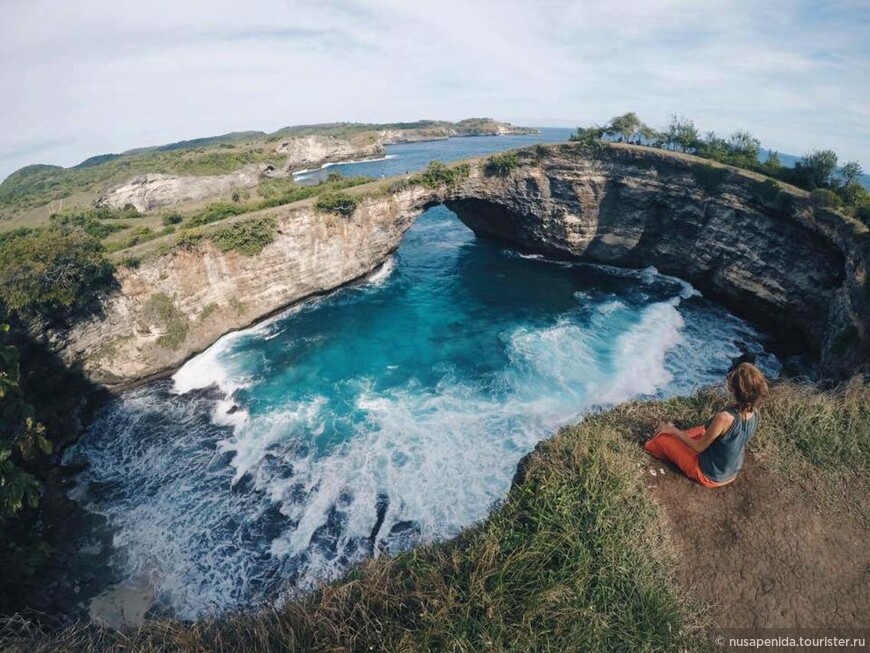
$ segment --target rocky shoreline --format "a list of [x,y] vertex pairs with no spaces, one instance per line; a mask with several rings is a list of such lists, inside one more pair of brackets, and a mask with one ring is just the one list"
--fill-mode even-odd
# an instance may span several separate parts
[[[422,209],[443,202],[478,235],[551,256],[635,268],[650,266],[684,279],[737,314],[763,325],[792,349],[820,357],[823,375],[841,379],[867,364],[870,295],[866,292],[870,255],[866,226],[829,210],[814,208],[800,190],[776,186],[772,195],[763,177],[689,156],[617,144],[592,157],[576,144],[520,150],[517,168],[505,176],[488,173],[484,160],[472,161],[468,179],[435,189],[411,182],[366,196],[350,217],[319,213],[309,205],[278,207],[251,216],[273,216],[278,226],[276,240],[255,257],[219,251],[207,242],[194,250],[177,249],[133,268],[118,269],[119,290],[103,298],[100,314],[49,335],[51,345],[69,364],[80,363],[93,382],[122,387],[168,373],[230,331],[242,329],[312,295],[333,290],[376,269],[394,249]],[[184,336],[170,347],[163,336],[175,328]],[[165,310],[157,315],[152,309],[157,299]]]

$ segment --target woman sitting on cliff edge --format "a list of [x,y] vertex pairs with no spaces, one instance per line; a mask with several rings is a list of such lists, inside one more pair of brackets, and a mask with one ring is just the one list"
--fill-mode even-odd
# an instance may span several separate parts
[[680,430],[671,423],[664,423],[660,425],[656,434],[644,444],[644,448],[652,456],[674,463],[689,478],[708,488],[720,487],[729,484],[735,479],[743,464],[745,446],[756,430],[759,420],[757,405],[768,394],[768,387],[764,375],[755,365],[741,358],[727,374],[726,383],[734,403],[709,419],[705,425]]

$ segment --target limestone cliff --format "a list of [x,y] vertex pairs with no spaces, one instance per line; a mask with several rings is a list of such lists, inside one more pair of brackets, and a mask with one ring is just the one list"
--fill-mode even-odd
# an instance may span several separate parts
[[267,166],[252,164],[226,175],[192,176],[182,176],[152,173],[136,176],[121,184],[110,189],[96,200],[95,205],[99,207],[122,208],[129,204],[142,213],[156,209],[229,196],[234,189],[256,186],[264,174]]
[[120,290],[103,300],[103,314],[52,336],[55,346],[67,361],[80,361],[91,378],[105,384],[125,383],[170,370],[229,331],[241,328],[312,294],[328,291],[374,270],[399,244],[404,233],[424,207],[444,202],[480,237],[495,238],[553,256],[635,268],[653,265],[663,272],[686,279],[706,295],[772,330],[787,346],[819,354],[825,375],[841,377],[868,365],[870,331],[870,237],[865,226],[841,215],[811,207],[805,194],[744,171],[715,165],[698,158],[632,146],[614,145],[593,156],[574,143],[519,151],[519,166],[503,176],[488,171],[485,160],[471,162],[469,177],[450,188],[428,189],[407,180],[390,191],[371,192],[349,218],[315,212],[309,205],[281,207],[265,212],[277,220],[279,236],[258,255],[249,257],[204,246],[196,251],[177,249],[135,269],[119,269]]
[[363,137],[351,140],[329,136],[311,135],[313,136],[302,136],[283,140],[276,148],[276,153],[286,156],[286,169],[292,171],[308,168],[321,166],[326,163],[370,158],[383,156],[384,152],[382,141]]
[[521,166],[506,176],[488,175],[480,165],[473,169],[470,179],[445,197],[445,203],[479,236],[501,239],[521,247],[557,256],[627,267],[655,266],[662,272],[681,277],[737,313],[763,324],[793,349],[818,352],[825,374],[841,376],[867,364],[870,317],[870,237],[864,225],[833,212],[813,208],[802,191],[781,187],[759,175],[714,164],[695,157],[633,146],[613,145],[593,157],[578,145],[570,144],[521,152]]
[[296,208],[279,207],[266,213],[277,221],[277,238],[256,257],[220,251],[207,242],[195,250],[177,249],[161,257],[142,263],[137,269],[118,269],[119,290],[103,300],[102,314],[75,325],[68,331],[53,334],[53,345],[68,362],[79,361],[90,378],[105,385],[131,382],[174,369],[195,353],[206,348],[223,334],[249,325],[305,297],[333,289],[375,270],[399,244],[403,235],[431,194],[414,186],[399,193],[365,200],[350,218],[315,212],[309,205]]

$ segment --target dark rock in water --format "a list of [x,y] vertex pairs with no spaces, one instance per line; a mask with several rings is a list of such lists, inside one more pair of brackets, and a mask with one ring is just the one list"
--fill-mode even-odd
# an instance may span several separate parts
[[389,497],[383,493],[379,493],[377,498],[376,507],[376,522],[369,536],[369,550],[373,555],[374,548],[378,533],[383,525],[385,518],[386,512],[389,506]]
[[226,412],[227,415],[231,415],[236,413],[239,409],[239,405],[232,405]]
[[511,485],[513,487],[522,485],[526,479],[528,465],[529,465],[533,457],[537,455],[540,449],[545,445],[546,441],[540,441],[534,448],[534,449],[525,455],[518,461]]
[[390,555],[396,555],[402,552],[409,550],[414,547],[419,543],[421,536],[421,530],[419,524],[413,521],[404,521],[395,523],[386,537],[378,543],[378,550],[382,553]]
[[225,398],[224,392],[216,384],[212,384],[203,388],[195,388],[181,395],[186,398],[194,400],[199,399],[218,401]]
[[311,549],[317,549],[329,553],[331,558],[338,553],[338,541],[341,534],[345,530],[348,518],[346,513],[340,512],[333,507],[328,514],[326,522],[313,533],[310,544]]
[[244,494],[253,490],[254,486],[254,481],[252,473],[245,473],[239,480],[232,484],[231,489],[234,494]]

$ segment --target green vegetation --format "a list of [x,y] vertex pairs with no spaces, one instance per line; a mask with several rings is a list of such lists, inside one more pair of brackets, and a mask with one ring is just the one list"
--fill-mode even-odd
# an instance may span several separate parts
[[185,230],[179,235],[176,241],[176,247],[183,249],[192,250],[196,249],[201,244],[204,239],[204,235],[201,230],[193,229],[195,230]]
[[[18,348],[10,343],[9,324],[0,324],[0,584],[4,589],[3,594],[20,583],[44,562],[49,552],[46,544],[27,520],[28,514],[38,508],[43,486],[29,469],[37,456],[51,454],[52,444],[46,436],[45,427],[34,419],[34,411],[20,385],[21,373]],[[6,606],[12,598],[0,598],[0,607]]]
[[277,227],[274,218],[260,218],[236,223],[212,234],[210,239],[218,249],[225,252],[234,251],[246,256],[253,256],[260,253],[266,246],[274,241]]
[[185,175],[228,174],[247,164],[254,163],[264,163],[275,157],[274,151],[251,144],[250,149],[238,150],[208,149],[204,147],[193,147],[189,149],[175,149],[157,148],[133,151],[120,155],[108,156],[100,160],[66,169],[56,166],[37,165],[23,168],[9,176],[0,186],[0,209],[22,210],[62,199],[81,192],[98,193],[111,184],[122,182],[136,175],[147,173],[159,173]]
[[276,140],[288,136],[327,135],[342,138],[364,135],[368,132],[390,130],[408,131],[412,130],[418,133],[421,137],[442,138],[458,133],[464,135],[489,135],[498,133],[498,123],[491,118],[471,118],[456,122],[429,120],[380,124],[358,123],[334,123],[311,125],[301,125],[284,128],[267,137]]
[[575,134],[571,135],[569,140],[578,144],[591,156],[597,156],[607,147],[602,140],[605,133],[605,129],[598,126],[594,126],[589,128],[578,127]]
[[[273,183],[266,187],[265,199],[254,205],[250,210],[256,210],[283,205],[315,197],[324,193],[335,192],[371,182],[371,179],[364,177],[357,177],[347,178],[339,176],[318,184],[309,186],[301,186],[290,180],[269,180],[269,182],[283,182],[279,183]],[[264,181],[258,188],[262,194]]]
[[345,217],[350,217],[356,209],[360,201],[358,197],[352,196],[339,192],[328,192],[319,196],[314,206],[317,211],[336,213]]
[[78,213],[64,213],[60,214],[55,214],[50,217],[51,224],[67,229],[77,227],[82,229],[85,233],[98,239],[102,239],[116,232],[127,228],[126,225],[98,220],[86,214]]
[[454,165],[449,167],[439,161],[431,161],[423,172],[418,175],[415,179],[428,188],[437,188],[445,184],[448,188],[455,186],[460,181],[469,177],[470,173],[470,166],[467,164]]
[[[522,484],[513,488],[505,501],[486,522],[445,543],[420,548],[393,558],[383,556],[354,570],[348,576],[308,597],[276,607],[187,624],[176,621],[149,622],[142,628],[116,632],[93,626],[46,637],[46,648],[75,644],[82,653],[109,650],[123,642],[126,650],[147,652],[164,650],[327,651],[627,651],[698,650],[701,640],[699,612],[675,586],[672,571],[674,561],[656,505],[649,501],[637,466],[643,459],[641,449],[624,437],[624,415],[604,412],[560,433],[527,460]],[[39,642],[28,642],[31,651],[40,651]]]
[[165,226],[179,225],[183,220],[183,216],[178,213],[172,213],[166,215],[162,217],[162,224]]
[[[382,124],[338,123],[286,127],[272,134],[260,132],[242,132],[184,141],[157,147],[136,149],[119,154],[105,154],[92,157],[74,167],[67,168],[51,165],[31,165],[16,171],[0,184],[0,214],[6,216],[67,198],[79,199],[84,195],[97,196],[116,184],[125,182],[134,176],[149,173],[181,175],[210,175],[231,173],[248,164],[276,163],[282,156],[275,152],[275,143],[284,138],[317,135],[345,138],[361,144],[371,144],[378,139],[377,133],[385,130],[414,131],[414,137],[431,138],[445,138],[451,135],[484,135],[498,133],[499,124],[489,118],[476,118],[453,123],[445,121],[424,121]],[[238,191],[238,202],[243,202],[245,191]]]
[[828,189],[822,188],[816,188],[810,192],[810,201],[814,207],[821,208],[832,208],[836,209],[842,207],[842,202],[839,196],[834,192]]
[[779,199],[781,191],[779,184],[773,179],[767,179],[763,181],[753,181],[750,185],[750,192],[753,200],[761,204],[768,205],[776,203]]
[[[85,653],[123,649],[136,652],[221,650],[270,651],[436,651],[626,651],[707,650],[705,612],[676,581],[672,572],[677,557],[668,540],[662,508],[650,499],[641,469],[646,459],[638,443],[663,420],[672,420],[682,427],[699,424],[727,402],[719,389],[708,389],[691,396],[662,401],[628,402],[612,410],[591,415],[542,444],[523,463],[515,486],[485,522],[467,530],[453,540],[366,562],[343,578],[302,599],[190,623],[169,620],[149,621],[141,627],[116,631],[92,625],[71,627],[61,632],[39,634],[35,627],[10,629],[10,652],[76,649]],[[844,387],[823,391],[811,385],[777,383],[762,408],[763,419],[750,447],[756,462],[781,479],[783,490],[800,492],[801,501],[817,501],[827,509],[853,511],[868,518],[867,476],[870,471],[870,386],[857,378]]]
[[157,340],[157,344],[168,349],[177,349],[186,338],[189,327],[189,320],[176,306],[173,298],[164,293],[157,292],[150,296],[143,309],[143,314],[145,318],[161,326],[165,332]]
[[488,158],[484,167],[485,174],[506,177],[514,170],[519,168],[520,164],[519,160],[515,152],[508,152],[506,153],[494,155]]
[[104,250],[98,239],[75,221],[70,222],[58,221],[47,228],[14,232],[0,241],[0,306],[24,320],[61,318],[88,308],[96,294],[113,283],[113,269],[104,256]]
[[199,321],[205,321],[214,313],[219,309],[219,305],[215,302],[211,302],[205,306],[201,312],[198,317]]
[[699,186],[701,186],[708,195],[715,195],[719,193],[724,182],[728,174],[728,170],[725,168],[706,165],[696,166],[692,168],[692,174]]
[[194,215],[188,219],[185,226],[191,228],[202,226],[250,211],[247,207],[232,203],[220,202],[209,204],[203,211]]
[[[782,166],[778,152],[771,152],[764,163],[759,163],[760,141],[745,130],[737,130],[726,139],[708,131],[703,137],[692,120],[681,116],[672,116],[666,130],[660,132],[646,125],[633,112],[613,118],[607,126],[579,127],[570,140],[581,143],[593,156],[606,146],[605,141],[625,142],[687,153],[760,173],[814,193],[812,199],[814,206],[840,209],[870,225],[870,193],[858,180],[863,172],[858,162],[848,162],[838,169],[838,157],[832,150],[819,150],[808,153],[792,168]],[[715,178],[702,171],[695,176],[709,194],[715,193]],[[779,209],[786,211],[791,200],[778,190]],[[759,200],[771,193],[757,188],[753,195]],[[772,200],[761,200],[766,203]]]

